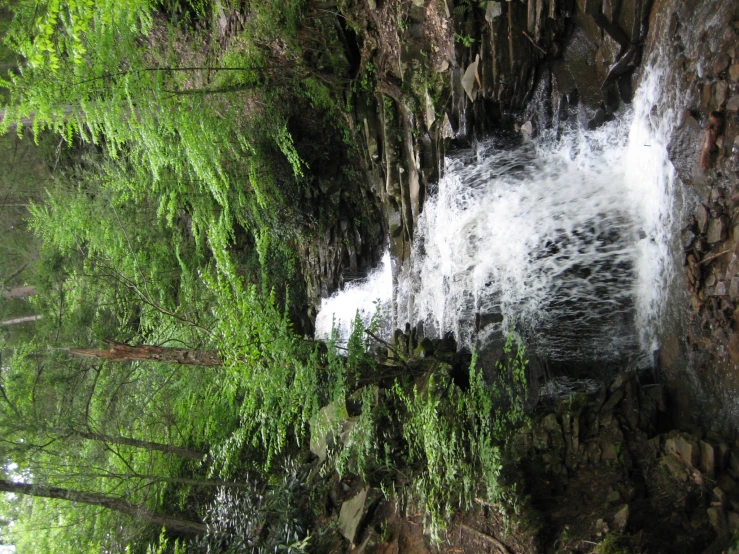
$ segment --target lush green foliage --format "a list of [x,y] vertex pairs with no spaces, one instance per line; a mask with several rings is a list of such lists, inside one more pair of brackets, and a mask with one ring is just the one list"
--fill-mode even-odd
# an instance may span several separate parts
[[[478,495],[499,499],[500,450],[511,430],[524,421],[525,357],[509,341],[498,381],[490,385],[472,360],[469,391],[456,386],[444,366],[413,382],[405,362],[375,362],[369,337],[359,323],[341,356],[334,342],[318,344],[294,331],[292,311],[302,291],[296,251],[321,228],[326,213],[305,200],[317,196],[318,166],[344,150],[345,129],[336,96],[350,66],[336,37],[336,15],[316,15],[304,2],[252,1],[237,3],[196,0],[188,2],[53,0],[42,5],[31,1],[12,2],[15,17],[4,42],[24,63],[1,83],[7,91],[3,130],[28,128],[44,149],[43,175],[51,177],[34,185],[28,214],[30,261],[38,261],[22,282],[32,282],[38,293],[20,305],[43,318],[25,333],[4,334],[0,400],[0,453],[9,477],[126,500],[142,508],[197,519],[197,508],[207,506],[213,534],[197,544],[250,541],[264,548],[304,549],[309,534],[297,511],[304,482],[283,467],[285,458],[305,450],[311,421],[325,405],[354,406],[358,413],[332,450],[326,468],[377,480],[390,490],[401,471],[413,479],[411,501],[427,509],[433,534],[438,537],[448,513]],[[20,548],[51,552],[166,552],[186,548],[149,525],[144,532],[128,515],[46,499],[7,498],[2,511],[16,522],[9,534]],[[69,356],[70,349],[109,342],[217,350],[224,367],[205,369],[145,361],[123,364]],[[221,17],[241,14],[239,32],[221,37]],[[353,89],[371,88],[373,76],[363,75]],[[218,506],[232,507],[232,513],[218,513]],[[249,494],[263,495],[256,505]],[[20,255],[12,267],[26,263]]]
[[470,390],[464,391],[451,381],[448,373],[430,374],[421,386],[415,386],[409,395],[396,383],[394,392],[408,411],[402,432],[408,444],[408,455],[411,463],[422,463],[422,469],[413,480],[411,500],[429,517],[429,528],[433,538],[438,540],[454,510],[461,506],[469,506],[475,498],[483,497],[489,503],[499,503],[504,500],[507,492],[499,480],[503,462],[502,451],[513,432],[528,421],[524,410],[527,387],[525,369],[527,362],[523,345],[514,346],[514,335],[512,331],[506,339],[505,352],[507,362],[499,362],[497,379],[491,384],[487,383],[477,365],[477,356],[473,355],[469,370]]

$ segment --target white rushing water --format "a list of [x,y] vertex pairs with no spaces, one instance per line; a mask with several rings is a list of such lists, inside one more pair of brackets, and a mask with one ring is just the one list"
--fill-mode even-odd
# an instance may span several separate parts
[[[423,322],[425,335],[439,336],[451,332],[462,345],[486,340],[515,325],[540,355],[554,361],[630,360],[636,365],[655,348],[662,301],[672,270],[669,251],[674,171],[668,160],[665,141],[674,120],[671,113],[654,113],[661,91],[661,72],[652,68],[643,79],[632,108],[597,130],[570,129],[555,139],[550,132],[534,141],[522,141],[517,137],[487,139],[472,150],[447,159],[445,173],[436,190],[430,191],[416,228],[411,259],[397,271],[393,326]],[[322,304],[316,335],[325,336],[330,332],[333,313],[344,336],[357,309],[368,315],[378,297],[388,302],[393,294],[388,262],[361,286],[350,286]]]
[[322,300],[320,310],[316,318],[316,337],[330,338],[334,325],[340,342],[345,342],[350,334],[352,323],[358,313],[365,325],[369,324],[373,317],[392,319],[390,306],[392,299],[392,289],[393,285],[390,253],[386,252],[378,268],[371,272],[366,279],[358,280],[347,283],[342,291]]

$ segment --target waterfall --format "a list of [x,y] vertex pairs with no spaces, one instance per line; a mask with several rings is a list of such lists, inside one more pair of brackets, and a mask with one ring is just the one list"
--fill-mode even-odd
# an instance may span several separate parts
[[625,363],[633,366],[650,363],[657,339],[665,292],[673,271],[670,251],[674,172],[668,160],[665,137],[669,137],[674,114],[653,109],[659,104],[663,74],[657,64],[647,69],[632,106],[595,131],[575,127],[545,132],[533,141],[514,135],[496,135],[477,144],[476,148],[447,157],[444,176],[429,194],[417,223],[410,260],[395,271],[395,291],[391,290],[388,261],[367,282],[346,289],[323,302],[316,334],[326,336],[333,314],[343,335],[358,308],[367,315],[369,303],[378,298],[389,300],[394,292],[393,327],[422,322],[425,335],[434,337],[452,332],[460,345],[490,341],[514,325],[541,357],[557,363]]
[[328,298],[323,298],[315,324],[315,336],[319,338],[327,338],[331,336],[332,328],[336,328],[339,342],[344,342],[348,339],[353,321],[358,313],[365,325],[369,325],[373,318],[384,321],[388,327],[392,321],[391,312],[392,294],[393,284],[390,254],[388,250],[384,255],[379,266],[365,278],[347,283],[342,290]]

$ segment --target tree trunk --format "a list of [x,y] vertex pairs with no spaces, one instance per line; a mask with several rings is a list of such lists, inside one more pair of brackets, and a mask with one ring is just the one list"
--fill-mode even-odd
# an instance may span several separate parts
[[[202,460],[207,454],[184,448],[155,442],[136,439],[128,437],[113,436],[91,432],[72,431],[73,434],[85,439],[109,443],[110,444],[130,446],[143,449],[160,451],[166,453],[178,455],[185,458],[196,460]],[[59,432],[64,435],[64,430]]]
[[67,351],[73,355],[82,357],[102,359],[118,362],[147,361],[213,367],[221,366],[223,362],[217,351],[211,350],[200,350],[144,345],[132,346],[125,344],[114,343],[109,350],[93,349],[83,349],[71,348]]
[[3,291],[3,299],[19,299],[37,295],[38,293],[34,286],[21,286],[7,289]]
[[157,512],[139,504],[134,504],[123,499],[100,494],[56,487],[48,487],[24,483],[17,483],[6,480],[0,480],[0,491],[48,498],[53,498],[99,506],[127,514],[151,524],[159,526],[164,526],[171,531],[196,535],[206,531],[206,525],[200,522],[194,521]]
[[31,322],[40,320],[44,317],[41,315],[34,315],[32,316],[27,316],[6,320],[0,322],[0,327],[12,326],[13,325]]

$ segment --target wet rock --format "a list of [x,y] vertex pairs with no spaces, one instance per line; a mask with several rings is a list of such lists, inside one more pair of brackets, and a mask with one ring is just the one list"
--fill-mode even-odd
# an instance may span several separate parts
[[729,75],[731,80],[735,82],[739,80],[739,63],[732,65],[729,70]]
[[680,436],[676,441],[677,453],[679,455],[683,462],[693,467],[698,467],[700,463],[701,457],[700,447],[696,441],[684,436]]
[[475,61],[468,66],[465,72],[461,82],[463,88],[472,103],[475,101],[477,95],[479,78],[478,74],[479,54]]
[[549,436],[547,432],[543,428],[537,427],[533,431],[533,445],[536,450],[542,451],[548,449],[549,440]]
[[558,422],[555,414],[549,413],[542,421],[542,425],[544,429],[551,433],[554,432],[559,432],[560,426]]
[[493,20],[494,20],[502,14],[502,6],[501,2],[497,1],[488,1],[486,9],[485,18],[487,22],[492,24]]
[[704,441],[700,441],[699,445],[700,447],[700,469],[708,478],[714,478],[715,474],[715,458],[714,447],[710,444]]
[[728,527],[725,513],[723,509],[719,507],[712,507],[707,510],[708,518],[711,525],[715,531],[720,537],[726,534],[728,530]]
[[624,397],[624,390],[620,389],[613,393],[610,397],[605,403],[602,407],[600,411],[604,413],[608,412],[614,409],[621,401]]
[[736,534],[739,530],[739,514],[733,511],[728,513],[727,518],[727,524],[729,533]]
[[724,491],[729,494],[736,494],[739,492],[739,488],[734,480],[727,474],[723,474],[719,476],[717,481],[717,485]]
[[614,490],[610,492],[606,498],[606,502],[610,504],[618,504],[621,500],[621,496],[619,492]]
[[619,533],[623,533],[625,531],[629,521],[630,513],[629,504],[625,504],[621,506],[614,516],[612,526],[613,530]]
[[615,446],[609,442],[604,442],[601,446],[601,459],[605,461],[613,461],[617,460],[618,456]]
[[683,115],[682,122],[678,132],[673,133],[668,146],[668,152],[670,159],[680,175],[681,179],[686,180],[692,179],[693,169],[695,162],[695,153],[699,148],[704,135],[704,129],[690,111],[687,110]]
[[521,130],[522,135],[527,138],[531,138],[533,135],[534,130],[533,129],[533,125],[531,121],[528,121],[522,125],[520,130]]
[[714,61],[713,66],[714,75],[718,75],[724,71],[728,68],[731,61],[731,59],[726,53],[721,53],[716,57]]
[[719,109],[726,101],[728,94],[728,83],[725,81],[718,81],[715,86],[714,96],[716,105]]
[[731,300],[735,302],[735,301],[739,300],[739,275],[735,275],[731,280],[728,291],[729,296]]
[[713,498],[712,502],[716,505],[725,508],[728,504],[728,499],[726,493],[719,487],[714,487],[712,493],[713,491]]
[[696,220],[698,227],[698,229],[701,234],[705,234],[707,230],[710,218],[710,214],[708,208],[702,203],[698,208],[696,216]]
[[427,337],[424,337],[420,342],[416,348],[414,352],[415,356],[424,358],[432,356],[434,352],[433,341]]
[[728,220],[724,215],[719,218],[710,220],[706,233],[707,241],[711,244],[719,243],[727,237],[728,229]]
[[730,455],[729,462],[730,468],[735,474],[739,475],[739,453],[735,450],[733,450]]
[[451,139],[456,136],[456,132],[453,127],[450,119],[448,113],[445,113],[440,130],[441,136],[444,139]]
[[593,117],[588,121],[587,125],[588,129],[592,130],[596,129],[605,123],[606,119],[606,112],[603,107],[599,107],[596,111]]
[[724,121],[724,113],[717,111],[712,111],[709,117],[704,134],[704,140],[700,155],[699,166],[703,169],[709,169],[712,164],[712,158],[711,154],[716,150],[716,141],[723,131]]
[[661,467],[670,475],[675,479],[682,481],[686,481],[688,477],[685,466],[677,458],[669,454],[667,454],[661,457],[660,463]]
[[620,372],[612,382],[609,387],[609,391],[612,393],[621,388],[626,383],[629,378],[629,374],[625,372]]
[[715,288],[714,293],[717,296],[726,296],[728,293],[728,288],[726,282],[722,281],[721,281],[716,284]]
[[320,409],[318,413],[309,422],[311,434],[310,443],[310,449],[322,462],[326,459],[328,448],[334,445],[334,441],[333,436],[338,426],[348,419],[348,415],[345,404],[336,402],[328,405]]
[[591,464],[596,464],[600,461],[601,457],[601,450],[599,446],[595,442],[589,443],[586,448],[587,456]]
[[342,504],[339,517],[338,528],[340,532],[349,542],[353,544],[356,537],[356,534],[364,514],[365,508],[365,504],[369,488],[365,487],[355,496]]
[[728,111],[735,112],[739,111],[739,95],[733,95],[729,100],[726,105],[726,108]]
[[436,119],[436,115],[434,107],[430,96],[427,91],[424,98],[425,104],[425,109],[426,125],[429,130],[432,126]]

